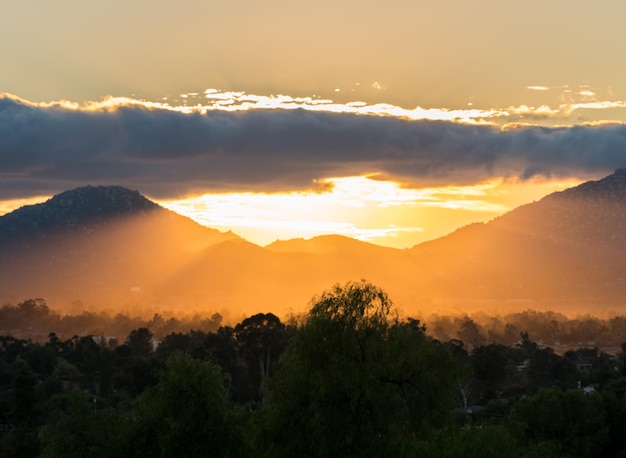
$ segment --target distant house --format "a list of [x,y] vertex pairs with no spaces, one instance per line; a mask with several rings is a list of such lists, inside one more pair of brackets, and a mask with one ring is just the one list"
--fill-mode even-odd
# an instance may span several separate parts
[[117,346],[116,345],[118,341],[118,340],[116,336],[102,336],[104,335],[98,336],[92,335],[91,337],[94,342],[99,345],[103,347]]
[[579,356],[575,364],[576,367],[579,372],[590,373],[594,366],[598,364],[598,356]]
[[591,393],[596,392],[595,388],[592,386],[587,386],[582,389],[584,394],[587,395]]
[[517,371],[520,372],[521,372],[527,369],[530,365],[530,359],[526,359],[520,364],[515,366]]

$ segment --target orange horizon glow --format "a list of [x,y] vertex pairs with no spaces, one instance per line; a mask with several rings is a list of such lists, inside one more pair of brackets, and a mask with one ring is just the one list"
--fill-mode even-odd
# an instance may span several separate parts
[[329,178],[317,181],[324,191],[209,193],[173,200],[156,201],[161,205],[206,226],[225,231],[231,231],[262,247],[275,241],[298,238],[309,239],[316,236],[336,234],[379,245],[403,249],[445,235],[467,224],[488,221],[520,205],[537,200],[552,192],[580,184],[577,180],[559,181],[538,181],[521,182],[512,180],[496,179],[471,185],[416,188],[408,188],[397,182],[378,180],[373,175]]
[[[477,222],[486,222],[516,207],[539,199],[553,192],[580,184],[581,180],[574,179],[557,181],[533,180],[524,182],[500,178],[465,186],[415,187],[394,181],[377,179],[376,174],[361,176],[337,177],[318,180],[314,189],[285,192],[255,192],[249,191],[208,193],[167,200],[151,199],[159,204],[204,226],[224,231],[230,231],[259,246],[265,246],[277,240],[308,239],[323,235],[341,235],[382,246],[403,249],[446,235],[465,225]],[[0,201],[0,216],[23,206],[45,202],[51,195]]]
[[0,201],[0,216],[11,212],[21,207],[41,203],[49,199],[52,196],[35,196],[35,197],[12,199]]

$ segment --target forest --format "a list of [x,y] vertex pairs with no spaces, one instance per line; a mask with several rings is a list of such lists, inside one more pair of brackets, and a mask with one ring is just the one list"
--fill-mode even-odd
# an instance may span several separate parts
[[0,307],[0,456],[5,457],[144,457],[192,456],[324,457],[373,456],[432,457],[614,457],[626,455],[626,343],[626,317],[614,316],[604,319],[588,316],[571,319],[557,313],[528,311],[501,316],[403,317],[383,290],[366,281],[336,285],[312,299],[308,313],[282,321],[273,313],[259,313],[228,326],[217,313],[209,317],[196,316],[143,318],[85,312],[62,316],[49,309],[42,298]]

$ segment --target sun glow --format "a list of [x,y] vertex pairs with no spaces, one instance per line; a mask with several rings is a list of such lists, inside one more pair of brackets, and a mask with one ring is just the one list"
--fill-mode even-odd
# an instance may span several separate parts
[[19,199],[14,199],[10,200],[0,201],[0,216],[10,212],[19,208],[23,206],[32,205],[40,203],[50,198],[46,196],[38,196],[36,197],[25,198]]
[[[172,200],[153,199],[163,206],[208,227],[232,232],[254,243],[263,246],[278,240],[315,237],[320,235],[337,234],[380,245],[398,248],[406,248],[447,234],[466,224],[490,220],[520,205],[537,200],[550,193],[580,184],[580,180],[546,181],[524,181],[499,178],[472,185],[461,186],[421,187],[382,179],[374,173],[366,176],[337,177],[318,180],[311,189],[289,192],[248,192],[208,193]],[[0,216],[23,206],[35,204],[48,200],[49,196],[0,201]]]
[[405,187],[400,183],[376,179],[375,175],[365,176],[338,177],[321,180],[317,183],[319,190],[273,193],[240,192],[205,194],[178,200],[160,201],[161,205],[193,219],[203,225],[224,230],[230,230],[259,245],[265,245],[278,239],[307,238],[327,234],[338,234],[386,246],[405,248],[446,234],[465,224],[488,220],[512,208],[553,191],[566,187],[570,183],[520,183],[499,179],[468,186],[429,187],[420,189]]

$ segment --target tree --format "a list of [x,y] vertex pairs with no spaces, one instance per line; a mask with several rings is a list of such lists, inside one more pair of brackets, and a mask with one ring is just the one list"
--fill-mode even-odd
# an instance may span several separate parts
[[626,342],[622,342],[621,346],[622,352],[622,359],[623,359],[622,363],[621,374],[624,376],[626,376]]
[[172,333],[165,336],[158,346],[155,355],[159,358],[164,360],[172,354],[177,351],[184,353],[196,359],[205,359],[209,356],[209,352],[205,344],[208,334],[199,330],[193,330],[186,333]]
[[246,370],[245,364],[239,356],[239,352],[233,327],[228,326],[222,326],[214,333],[208,333],[204,340],[204,349],[211,359],[219,365],[228,376],[228,382],[227,391],[229,396],[236,402],[241,403],[247,403],[250,399],[250,393],[248,377]]
[[221,370],[217,365],[209,362],[195,360],[178,352],[169,357],[156,385],[146,390],[136,401],[133,407],[133,420],[127,443],[127,456],[156,456],[167,457],[174,456],[197,457],[215,456],[226,457],[238,456],[242,454],[243,442],[238,430],[235,426],[228,403]]
[[234,328],[235,335],[240,353],[246,363],[249,381],[252,386],[251,399],[263,402],[265,398],[267,382],[270,375],[270,371],[287,344],[288,336],[285,326],[276,315],[269,313],[265,314],[260,313],[245,319]]
[[556,445],[545,442],[534,444],[524,444],[522,440],[518,439],[505,426],[493,424],[482,424],[478,426],[466,426],[462,428],[451,428],[441,432],[428,440],[421,441],[415,449],[407,456],[418,456],[422,458],[459,457],[468,458],[529,458],[533,457],[550,458],[562,457]]
[[6,415],[6,421],[15,428],[8,433],[0,436],[0,457],[25,457],[38,455],[39,442],[37,438],[36,431],[41,418],[41,411],[40,406],[42,398],[42,394],[38,387],[38,379],[26,361],[18,357],[11,365],[11,387],[8,393],[7,403],[2,406],[6,410],[2,416]]
[[557,388],[543,388],[533,397],[523,397],[513,407],[511,413],[511,420],[522,425],[524,435],[533,442],[548,441],[555,441],[560,445],[561,451],[565,456],[580,457],[586,457],[595,456],[609,440],[609,429],[606,423],[606,414],[601,396],[596,393],[586,394],[579,390],[562,391]]
[[112,408],[104,405],[102,400],[83,393],[75,393],[67,395],[59,395],[51,399],[46,406],[52,413],[47,425],[42,428],[39,434],[42,444],[41,457],[85,457],[89,456],[106,457],[124,456],[123,446],[120,441],[127,426],[126,418]]
[[10,411],[11,418],[14,424],[23,425],[30,427],[34,424],[37,414],[40,394],[37,389],[38,380],[28,363],[22,359],[16,359],[12,365],[13,375],[12,380],[13,396],[12,405]]
[[153,349],[152,339],[153,335],[148,328],[143,327],[135,330],[131,331],[127,338],[126,343],[131,349],[131,354],[136,357],[148,357],[152,355]]
[[554,353],[553,349],[549,348],[543,348],[535,351],[530,359],[530,365],[527,371],[528,385],[529,392],[537,392],[541,387],[558,386],[562,388],[572,388],[576,386],[577,377],[578,378],[575,365],[569,360]]
[[455,381],[456,397],[458,407],[466,414],[471,402],[474,397],[474,392],[476,383],[472,366],[463,341],[458,339],[451,339],[449,342],[449,347],[458,368],[458,375]]
[[480,382],[482,390],[482,401],[485,402],[489,399],[497,397],[497,392],[502,389],[503,382],[505,381],[507,374],[508,354],[510,353],[510,349],[502,345],[496,344],[489,344],[491,345],[482,346],[475,348],[472,353],[470,359],[477,381]]
[[415,322],[400,323],[395,316],[393,306],[385,292],[368,282],[362,281],[337,285],[314,300],[306,321],[289,343],[271,380],[269,402],[265,412],[267,416],[266,433],[268,455],[274,456],[381,456],[394,454],[420,434],[447,418],[452,401],[455,365],[448,347],[431,340]]
[[458,333],[458,337],[466,344],[471,348],[476,348],[485,343],[485,337],[483,336],[479,327],[474,320],[468,317],[465,317],[460,326]]

